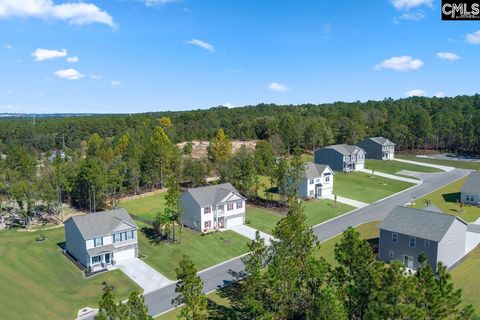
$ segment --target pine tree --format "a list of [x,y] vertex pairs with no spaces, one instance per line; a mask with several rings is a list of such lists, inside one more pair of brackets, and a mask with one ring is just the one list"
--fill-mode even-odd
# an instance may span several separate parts
[[104,281],[103,286],[103,293],[101,299],[99,303],[99,309],[98,313],[95,317],[96,320],[102,320],[119,319],[120,315],[120,311],[115,301],[115,295],[113,291],[113,287]]
[[143,182],[153,187],[155,185],[159,183],[163,187],[164,178],[168,173],[171,165],[173,150],[171,141],[161,127],[156,127],[145,149],[141,163],[142,177]]
[[148,309],[144,301],[144,297],[135,291],[130,294],[128,301],[125,306],[127,311],[128,315],[125,319],[134,320],[149,320],[153,319],[148,313]]
[[207,299],[204,293],[202,292],[203,288],[203,284],[201,278],[198,276],[196,268],[192,261],[187,256],[183,256],[183,258],[180,262],[179,267],[175,269],[178,280],[175,291],[180,294],[174,299],[174,303],[178,306],[184,304],[181,310],[179,317],[180,319],[191,320],[202,320],[206,319]]
[[217,132],[216,136],[211,140],[210,145],[208,150],[209,156],[213,162],[220,162],[227,161],[230,157],[232,153],[232,145],[230,140],[224,132],[224,130],[220,128]]
[[165,196],[165,206],[164,213],[170,222],[172,226],[173,237],[172,238],[173,242],[176,243],[176,230],[177,224],[181,227],[180,217],[181,213],[180,192],[180,188],[178,179],[174,174],[168,178],[167,183],[168,190]]

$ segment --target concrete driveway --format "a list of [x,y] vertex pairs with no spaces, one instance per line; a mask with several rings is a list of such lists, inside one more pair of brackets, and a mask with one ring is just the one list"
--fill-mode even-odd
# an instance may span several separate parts
[[116,267],[124,273],[136,283],[144,290],[144,294],[154,291],[174,283],[175,282],[164,276],[141,260],[137,258],[127,260],[116,264]]
[[[232,227],[229,229],[244,236],[252,240],[254,240],[256,235],[257,230],[253,228],[246,225],[239,225]],[[272,238],[273,240],[273,237],[261,231],[259,231],[260,233],[260,237],[264,239],[266,245],[270,245],[271,241]]]

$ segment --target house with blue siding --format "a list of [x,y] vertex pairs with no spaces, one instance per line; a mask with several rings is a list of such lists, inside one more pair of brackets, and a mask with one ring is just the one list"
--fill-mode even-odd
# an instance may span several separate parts
[[361,148],[354,145],[341,144],[337,145],[333,145],[316,150],[314,154],[314,162],[317,164],[327,165],[335,171],[348,172],[352,171],[356,171],[364,169],[365,159],[365,151]]
[[366,153],[366,159],[387,160],[393,160],[395,152],[395,143],[386,138],[382,137],[370,137],[372,138],[367,138],[356,144],[363,149]]

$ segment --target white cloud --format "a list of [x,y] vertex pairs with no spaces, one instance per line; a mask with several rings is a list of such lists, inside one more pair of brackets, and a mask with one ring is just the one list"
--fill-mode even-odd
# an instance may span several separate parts
[[84,77],[85,76],[78,71],[74,69],[70,68],[71,69],[62,69],[55,72],[55,75],[58,77],[70,80],[78,80]]
[[428,94],[423,90],[419,89],[415,89],[410,91],[409,91],[405,94],[409,97],[418,97],[425,96]]
[[413,12],[409,12],[401,14],[400,16],[394,19],[394,23],[400,23],[400,21],[405,20],[414,21],[418,21],[422,20],[425,16],[423,12],[424,11],[418,10],[420,11]]
[[273,91],[280,92],[285,92],[289,90],[290,89],[286,86],[282,84],[275,82],[272,83],[268,85],[268,89]]
[[35,56],[35,61],[42,61],[52,59],[59,58],[67,56],[68,52],[66,49],[56,50],[51,50],[39,48],[38,48],[31,54],[34,58]]
[[122,81],[116,80],[112,80],[111,83],[112,86],[120,86],[122,85]]
[[74,57],[70,57],[66,58],[66,61],[71,63],[75,63],[79,61],[79,58],[76,56],[72,56]]
[[148,7],[157,6],[169,3],[180,2],[180,0],[144,0],[146,6]]
[[90,78],[95,80],[99,80],[103,79],[103,76],[101,75],[90,74],[89,76]]
[[477,32],[467,34],[466,39],[467,42],[471,44],[480,44],[480,30],[476,31]]
[[420,68],[424,65],[423,61],[416,59],[411,58],[413,57],[407,56],[397,56],[399,57],[394,57],[385,60],[375,66],[375,70],[387,69],[391,69],[397,71],[403,71],[416,70]]
[[202,48],[211,52],[215,52],[215,50],[214,46],[208,43],[201,40],[196,39],[192,39],[192,40],[186,42],[189,44],[191,44]]
[[439,52],[436,54],[437,58],[438,58],[442,60],[447,60],[451,61],[460,60],[461,58],[457,54],[449,52]]
[[417,7],[422,6],[432,6],[433,2],[433,0],[391,0],[392,5],[398,10],[406,10]]
[[17,17],[31,17],[47,19],[56,19],[66,21],[70,24],[77,25],[82,25],[94,23],[99,23],[107,25],[111,27],[116,27],[112,17],[105,11],[93,4],[81,2],[70,2],[58,4],[55,4],[53,0],[0,0],[0,18]]
[[13,50],[14,49],[13,46],[7,43],[8,44],[6,44],[2,47],[9,50]]
[[435,97],[440,98],[446,97],[445,93],[443,92],[438,92],[434,94]]

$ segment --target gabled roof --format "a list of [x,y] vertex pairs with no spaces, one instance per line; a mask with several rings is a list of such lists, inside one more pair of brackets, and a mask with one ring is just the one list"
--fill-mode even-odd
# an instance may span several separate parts
[[311,179],[309,178],[314,178],[322,176],[322,175],[329,166],[327,165],[317,164],[309,162],[306,164],[304,178]]
[[233,193],[242,198],[243,198],[235,188],[229,183],[221,184],[187,189],[184,193],[189,193],[192,197],[201,207],[208,206],[212,206],[216,205],[230,194]]
[[383,137],[372,137],[364,139],[366,140],[370,140],[374,142],[383,146],[386,145],[395,145],[395,143],[394,143],[388,139]]
[[430,204],[422,208],[422,210],[434,212],[441,213],[445,213],[442,210],[435,205],[434,204]]
[[476,194],[480,194],[480,172],[476,171],[472,171],[468,177],[466,181],[462,187],[461,192],[463,193]]
[[331,149],[336,151],[344,155],[351,155],[358,152],[363,149],[357,146],[353,145],[341,144],[337,144],[339,145],[334,145],[328,146],[322,149]]
[[112,233],[120,224],[125,223],[137,229],[137,225],[124,208],[112,210],[93,213],[71,217],[67,220],[72,220],[76,225],[85,240],[108,235]]
[[437,212],[430,211],[422,209],[416,209],[399,206],[397,206],[390,212],[380,225],[380,229],[425,239],[437,242],[440,242],[455,220],[457,220],[466,225],[469,225],[461,219],[455,216]]

